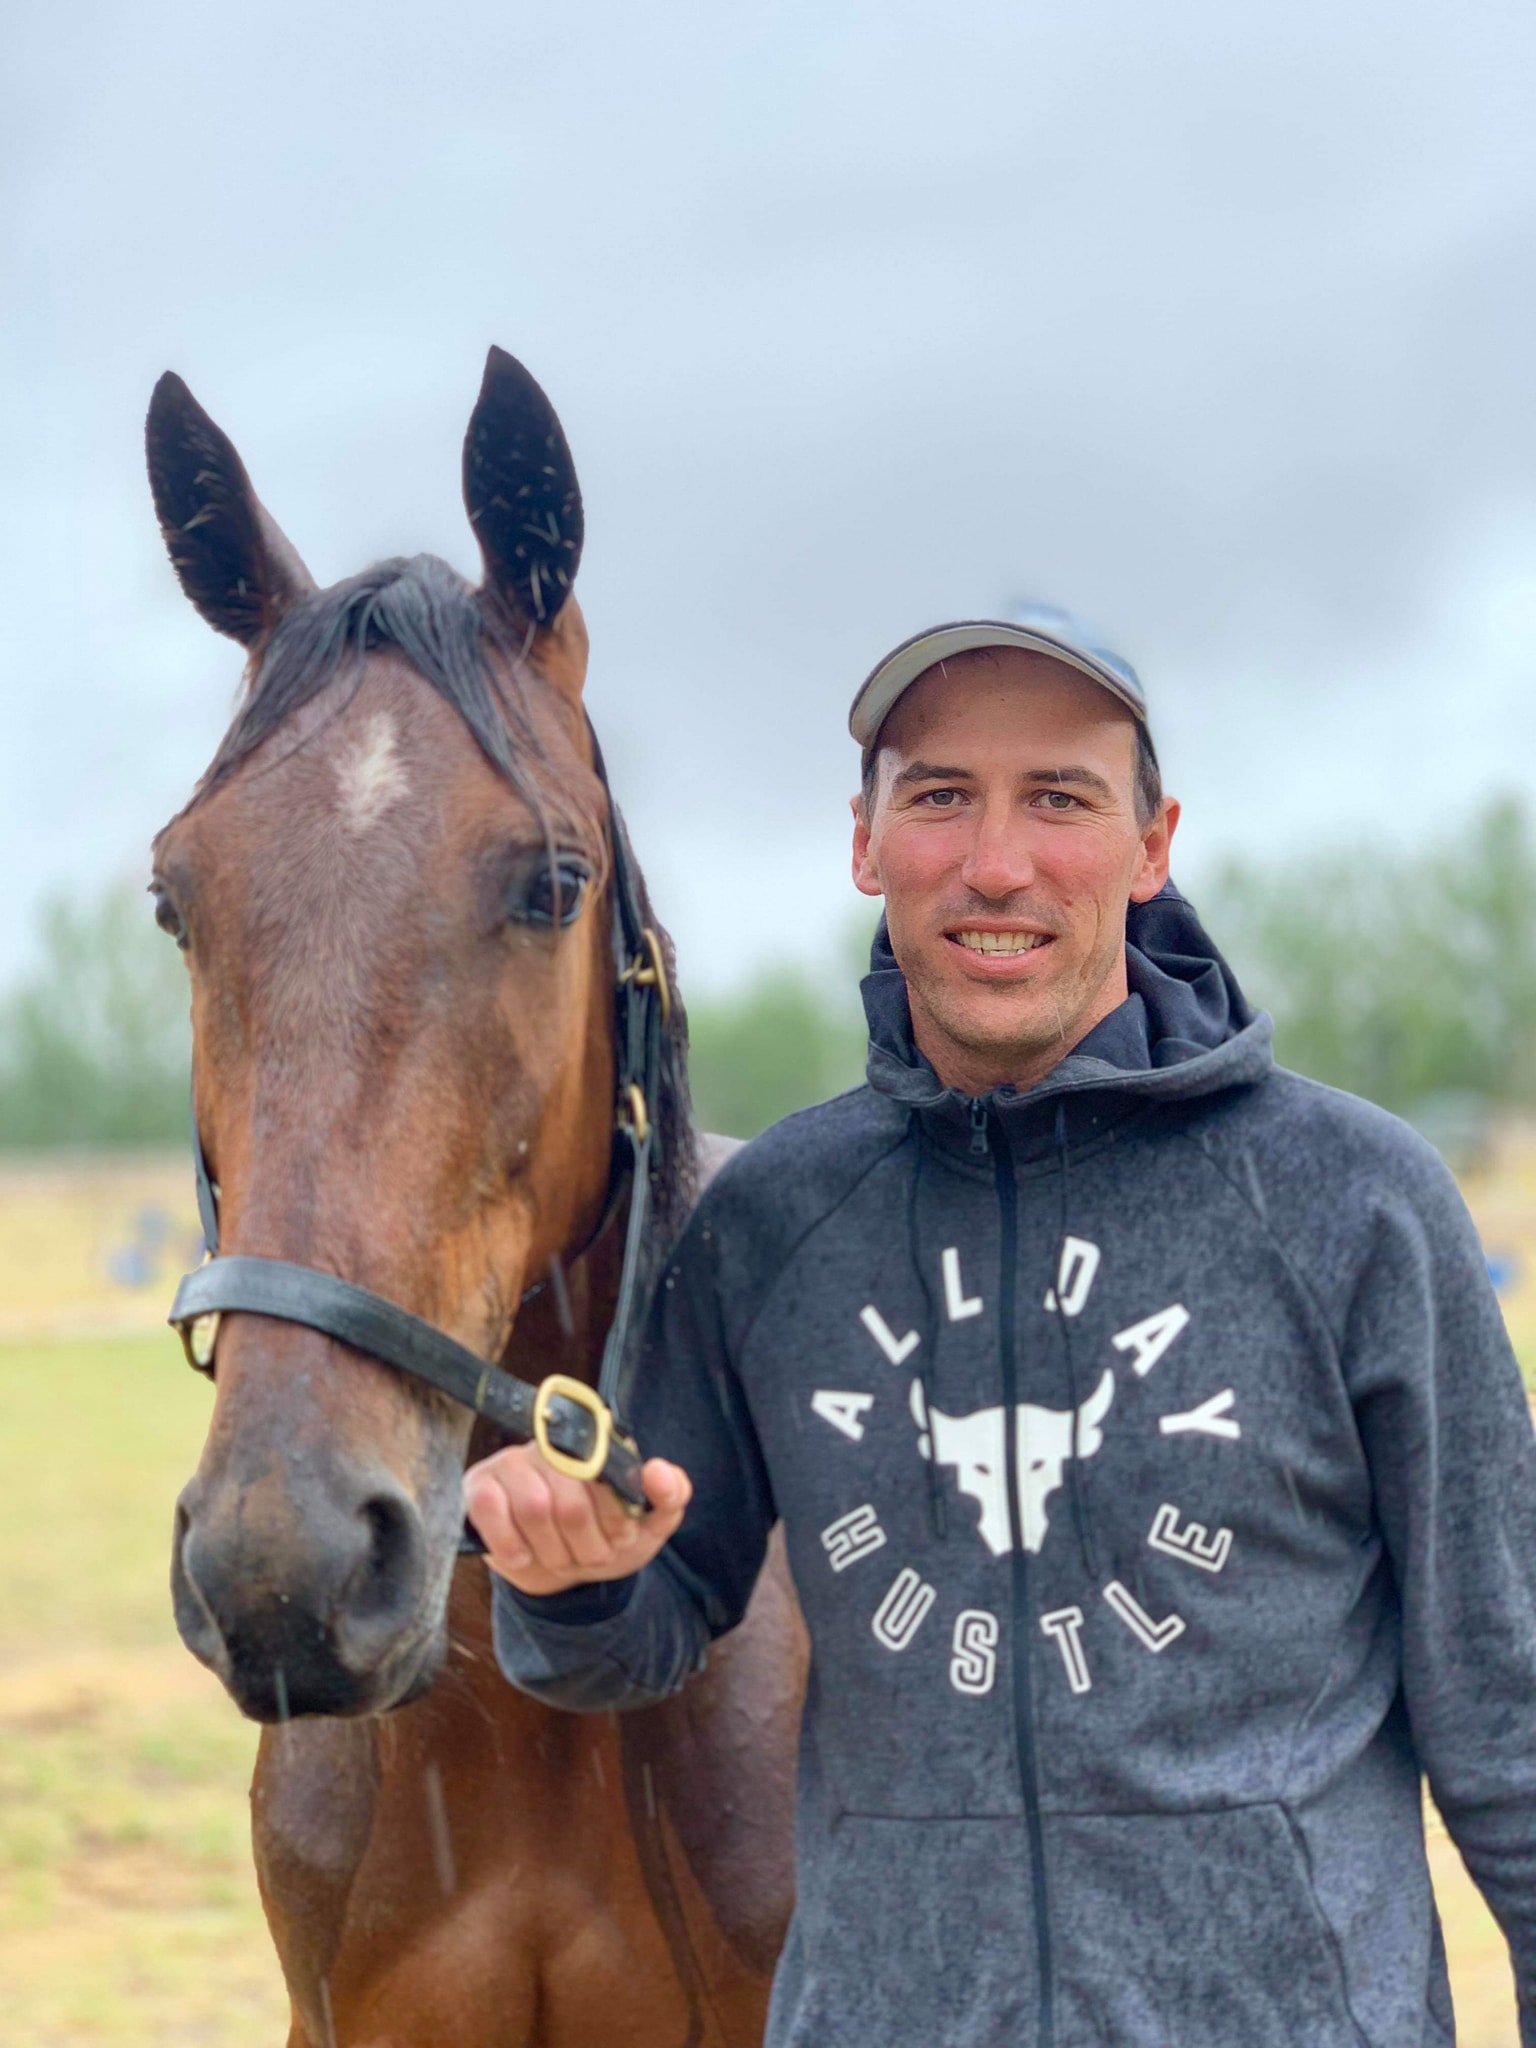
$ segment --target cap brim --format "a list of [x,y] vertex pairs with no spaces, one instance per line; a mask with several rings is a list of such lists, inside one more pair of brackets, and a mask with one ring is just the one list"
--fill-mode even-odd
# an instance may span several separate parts
[[854,699],[849,718],[850,731],[862,749],[868,747],[901,694],[926,670],[951,657],[981,648],[1006,647],[1042,654],[1079,671],[1115,696],[1144,727],[1147,722],[1146,703],[1134,674],[1089,648],[1036,627],[984,620],[957,622],[927,630],[900,644],[871,671]]

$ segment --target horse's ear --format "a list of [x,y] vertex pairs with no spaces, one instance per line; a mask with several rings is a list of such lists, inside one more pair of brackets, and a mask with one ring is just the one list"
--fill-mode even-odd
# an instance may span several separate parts
[[553,625],[572,590],[583,544],[583,508],[572,459],[559,419],[541,387],[515,358],[495,346],[489,350],[481,390],[466,435],[463,460],[464,503],[480,544],[487,580],[517,617],[540,628]]
[[171,561],[185,593],[210,625],[248,646],[255,641],[293,600],[316,587],[296,551],[260,503],[234,445],[197,403],[181,377],[167,371],[155,386],[146,423],[146,452],[155,507]]

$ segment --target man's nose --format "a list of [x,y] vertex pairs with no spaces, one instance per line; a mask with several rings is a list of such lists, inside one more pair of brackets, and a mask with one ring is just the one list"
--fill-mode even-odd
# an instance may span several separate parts
[[972,892],[990,901],[1001,902],[1013,893],[1031,887],[1036,879],[1026,831],[1011,809],[1000,811],[987,807],[980,813],[962,870],[962,880]]

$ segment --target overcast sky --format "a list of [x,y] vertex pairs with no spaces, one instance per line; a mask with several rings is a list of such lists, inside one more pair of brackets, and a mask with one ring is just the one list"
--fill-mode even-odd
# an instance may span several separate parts
[[723,987],[787,950],[817,959],[858,902],[846,878],[847,700],[876,656],[919,625],[1035,596],[1102,621],[1146,679],[1169,782],[1187,804],[1177,872],[1196,878],[1227,850],[1278,859],[1316,839],[1406,842],[1451,829],[1492,789],[1536,790],[1536,8],[1523,4],[1225,0],[727,5],[301,4],[78,4],[9,18],[0,75],[0,688],[4,694],[0,980],[22,964],[42,893],[146,872],[147,842],[213,751],[241,663],[180,598],[163,558],[142,473],[141,420],[154,377],[174,366],[237,442],[261,494],[324,582],[383,554],[427,549],[475,566],[458,494],[458,449],[489,341],[522,356],[561,410],[585,490],[588,540],[580,587],[593,641],[590,704],[661,911],[678,939],[685,986]]

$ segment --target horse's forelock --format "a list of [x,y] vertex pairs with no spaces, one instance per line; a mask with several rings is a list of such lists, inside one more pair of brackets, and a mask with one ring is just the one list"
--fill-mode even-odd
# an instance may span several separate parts
[[[548,837],[563,817],[604,839],[603,821],[559,781],[530,714],[527,643],[514,644],[505,621],[450,565],[431,555],[388,559],[338,584],[299,599],[287,609],[257,654],[244,697],[197,794],[202,798],[226,781],[285,721],[319,696],[349,664],[358,666],[371,652],[394,650],[459,714],[487,758],[529,808]],[[660,937],[675,997],[664,1037],[656,1118],[659,1161],[652,1185],[657,1252],[670,1245],[685,1220],[696,1190],[697,1157],[688,1082],[686,1012],[676,992],[673,944],[653,911],[644,879],[633,862],[644,920]]]

